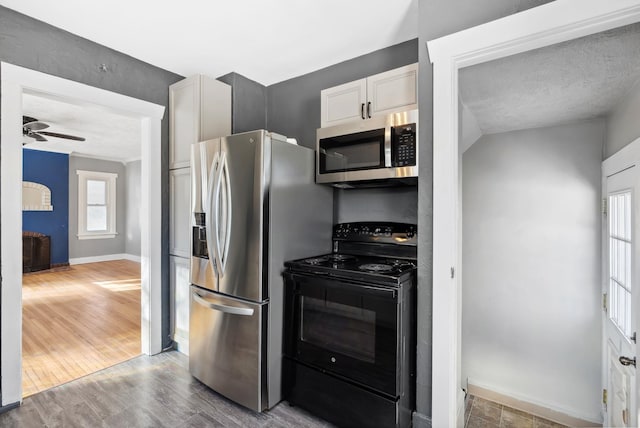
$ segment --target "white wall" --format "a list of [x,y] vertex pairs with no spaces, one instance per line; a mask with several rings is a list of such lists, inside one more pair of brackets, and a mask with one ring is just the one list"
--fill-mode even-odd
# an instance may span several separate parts
[[600,173],[605,128],[603,120],[484,136],[463,155],[463,276],[462,321],[462,382],[468,378],[495,391],[582,418],[596,421],[600,420],[601,362],[600,262]]
[[125,253],[131,255],[140,256],[141,252],[141,231],[140,214],[141,192],[141,160],[126,163],[126,224]]
[[605,158],[609,157],[640,136],[640,81],[638,81],[625,99],[620,102],[610,114],[607,121],[607,130],[605,152]]

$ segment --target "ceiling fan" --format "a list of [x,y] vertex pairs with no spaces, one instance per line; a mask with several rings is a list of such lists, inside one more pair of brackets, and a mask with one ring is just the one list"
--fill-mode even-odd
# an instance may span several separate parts
[[49,141],[43,135],[77,141],[85,141],[85,138],[65,134],[43,131],[44,129],[49,128],[48,124],[32,117],[27,116],[23,116],[23,135],[34,139],[37,141],[42,142]]

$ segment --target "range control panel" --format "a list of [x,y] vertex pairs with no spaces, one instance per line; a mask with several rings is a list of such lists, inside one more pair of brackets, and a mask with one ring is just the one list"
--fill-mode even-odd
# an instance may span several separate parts
[[416,143],[417,139],[416,132],[416,124],[408,124],[406,125],[391,127],[392,160],[392,167],[415,166],[416,164]]
[[342,223],[334,225],[333,234],[333,239],[337,241],[376,242],[410,245],[415,245],[416,242],[417,226],[413,224],[390,222],[355,222],[353,223]]

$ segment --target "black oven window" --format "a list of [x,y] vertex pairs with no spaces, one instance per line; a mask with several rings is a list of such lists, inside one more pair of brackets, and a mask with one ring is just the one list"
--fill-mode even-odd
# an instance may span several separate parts
[[339,353],[370,363],[375,363],[375,339],[376,315],[374,311],[310,297],[304,295],[301,299],[301,340],[322,348]]

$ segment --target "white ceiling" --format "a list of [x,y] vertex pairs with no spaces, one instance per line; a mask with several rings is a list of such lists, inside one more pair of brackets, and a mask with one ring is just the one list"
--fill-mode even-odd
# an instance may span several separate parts
[[81,142],[47,136],[48,142],[36,142],[33,138],[23,137],[24,148],[65,153],[124,162],[140,159],[141,155],[141,131],[140,120],[117,114],[97,105],[86,104],[78,105],[62,100],[24,93],[23,98],[23,114],[37,119],[50,125],[45,131],[67,134],[84,137],[87,141]]
[[264,85],[269,85],[316,70],[379,49],[415,38],[418,34],[418,0],[328,0],[316,1],[282,0],[275,1],[255,0],[215,1],[183,0],[179,2],[164,0],[114,0],[101,2],[81,0],[52,1],[44,0],[0,0],[2,5],[157,66],[184,76],[203,74],[216,77],[235,71]]
[[460,70],[459,80],[461,101],[475,117],[482,134],[488,134],[560,124],[608,115],[640,79],[640,23],[632,25],[467,68]]

